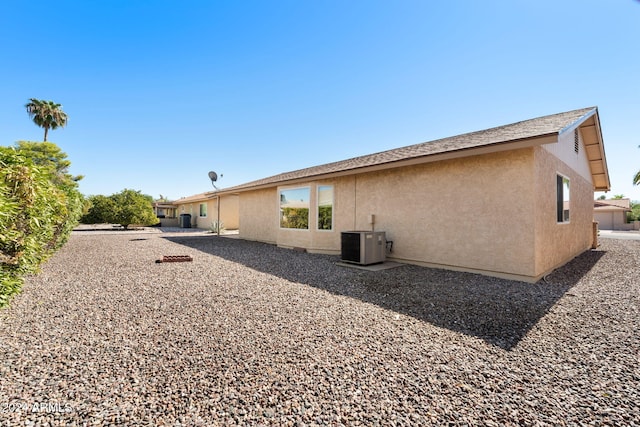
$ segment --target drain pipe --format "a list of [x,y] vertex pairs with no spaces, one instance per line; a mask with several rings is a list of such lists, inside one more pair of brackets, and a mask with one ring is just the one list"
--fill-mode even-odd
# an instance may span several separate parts
[[217,235],[220,236],[220,227],[221,229],[220,222],[220,197],[217,193],[216,195],[217,199]]
[[[209,178],[211,181],[211,183],[215,190],[215,194],[217,203],[217,235],[220,236],[220,197],[218,193],[218,189],[215,184],[216,180],[217,182],[218,177],[217,173],[211,170],[208,174]],[[222,177],[222,175],[219,176]]]

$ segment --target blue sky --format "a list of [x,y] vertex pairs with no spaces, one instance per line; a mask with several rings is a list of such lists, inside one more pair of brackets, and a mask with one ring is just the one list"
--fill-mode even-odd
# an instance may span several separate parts
[[30,121],[23,106],[31,97],[59,102],[69,117],[68,127],[49,132],[49,140],[61,146],[72,162],[72,173],[85,175],[80,188],[84,194],[111,194],[128,187],[156,197],[161,194],[172,199],[212,190],[207,171],[222,173],[217,186],[228,187],[283,172],[564,111],[598,105],[613,193],[640,200],[640,188],[632,186],[632,177],[640,167],[640,140],[636,129],[640,114],[639,79],[640,2],[636,0],[499,0],[493,1],[359,0],[189,1],[139,0],[73,1],[7,0],[0,3],[0,50],[1,54],[0,145],[10,145],[19,140],[41,141],[43,132]]

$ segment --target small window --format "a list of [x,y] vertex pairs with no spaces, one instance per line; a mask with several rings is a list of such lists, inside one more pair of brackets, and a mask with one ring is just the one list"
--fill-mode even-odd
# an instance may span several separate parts
[[561,175],[557,175],[557,223],[565,223],[569,222],[570,218],[570,179]]
[[280,191],[280,227],[292,229],[309,229],[309,209],[310,191],[308,187]]
[[199,206],[199,216],[202,217],[206,217],[207,215],[207,204],[205,203],[201,203]]
[[333,186],[318,186],[318,197],[317,228],[319,230],[332,230],[333,228],[332,220],[333,202]]

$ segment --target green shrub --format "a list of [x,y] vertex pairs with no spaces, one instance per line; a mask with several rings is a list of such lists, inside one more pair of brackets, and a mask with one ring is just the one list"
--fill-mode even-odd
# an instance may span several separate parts
[[81,217],[80,221],[85,224],[109,223],[120,224],[126,229],[131,225],[139,225],[144,226],[157,224],[159,221],[154,212],[153,207],[153,198],[138,191],[129,189],[125,189],[120,192],[109,196],[100,195],[90,196],[88,200],[90,205],[87,213]]
[[[37,159],[28,148],[19,145],[18,147],[0,147],[0,236],[0,306],[6,305],[12,295],[20,291],[23,275],[37,272],[39,265],[65,243],[82,212],[84,199],[77,189],[77,183],[63,171],[51,167],[52,160]],[[67,157],[55,147],[60,154]]]
[[635,220],[640,220],[640,203],[634,201],[634,202],[631,203],[631,207],[632,211],[627,213],[627,218],[628,222],[637,221]]

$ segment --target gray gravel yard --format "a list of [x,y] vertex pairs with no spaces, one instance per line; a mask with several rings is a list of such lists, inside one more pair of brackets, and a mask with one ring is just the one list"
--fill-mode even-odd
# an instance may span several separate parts
[[[640,241],[603,239],[600,249],[586,253],[535,285],[463,273],[409,266],[374,272],[336,266],[337,256],[313,255],[225,237],[154,234],[75,235],[27,284],[8,309],[0,310],[0,424],[10,425],[470,425],[640,425]],[[164,255],[192,255],[194,262],[154,263]]]

